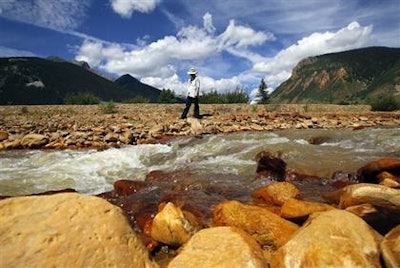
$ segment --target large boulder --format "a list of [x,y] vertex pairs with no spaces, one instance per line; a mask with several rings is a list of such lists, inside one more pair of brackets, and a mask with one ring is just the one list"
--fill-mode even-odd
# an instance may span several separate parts
[[233,227],[214,227],[204,229],[196,233],[183,248],[181,252],[172,260],[168,266],[168,268],[179,268],[194,267],[198,268],[221,267],[241,267],[245,268],[249,267],[256,268],[261,268],[268,267],[260,247],[250,236],[241,230]]
[[399,225],[393,229],[388,233],[385,236],[382,242],[381,243],[381,250],[383,258],[384,261],[387,268],[391,268],[400,267],[400,225]]
[[0,253],[0,267],[94,267],[98,266],[107,267],[157,267],[157,265],[149,259],[148,253],[129,225],[120,209],[101,198],[74,193],[63,193],[54,195],[19,197],[11,198],[0,201],[0,242],[1,246]]
[[312,214],[308,221],[301,227],[285,245],[278,249],[272,258],[271,263],[271,267],[277,268],[282,267],[360,267],[380,267],[379,252],[379,244],[382,237],[377,233],[366,223],[361,219],[355,215],[349,212],[336,209]]
[[248,205],[235,201],[227,201],[219,204],[213,209],[213,220],[216,225],[225,226],[231,226],[239,228],[251,235],[262,247],[274,250],[286,243],[290,237],[299,227],[295,224],[282,218],[265,208],[253,205]]

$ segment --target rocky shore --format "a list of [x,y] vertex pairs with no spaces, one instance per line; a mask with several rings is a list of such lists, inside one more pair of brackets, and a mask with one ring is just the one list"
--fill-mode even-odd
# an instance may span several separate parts
[[[287,170],[285,161],[278,155],[266,151],[257,155],[257,167],[254,180],[239,187],[233,187],[224,180],[206,180],[192,170],[179,170],[171,172],[152,171],[142,180],[117,180],[112,190],[93,197],[77,193],[74,189],[31,196],[5,198],[0,201],[0,267],[45,267],[49,266],[100,267],[339,267],[400,267],[400,159],[394,158],[377,159],[348,174],[343,174],[323,183],[320,178]],[[386,113],[370,112],[368,106],[302,105],[201,105],[203,119],[178,119],[183,107],[179,105],[117,105],[113,114],[106,113],[98,106],[25,106],[0,107],[0,149],[72,149],[120,147],[129,144],[163,142],[175,136],[231,133],[241,131],[266,131],[284,129],[333,128],[396,127],[400,126],[400,112]],[[321,202],[308,200],[302,189],[314,184],[321,185]]]
[[217,134],[245,131],[268,131],[282,129],[338,128],[350,128],[357,129],[367,127],[400,126],[400,112],[371,112],[369,106],[312,105],[261,105],[229,104],[201,105],[202,119],[189,118],[185,120],[179,119],[183,106],[178,104],[120,104],[110,107],[103,105],[71,106],[67,105],[59,106],[0,106],[0,150],[15,149],[58,149],[107,148],[133,144],[159,142],[172,137],[190,135]]

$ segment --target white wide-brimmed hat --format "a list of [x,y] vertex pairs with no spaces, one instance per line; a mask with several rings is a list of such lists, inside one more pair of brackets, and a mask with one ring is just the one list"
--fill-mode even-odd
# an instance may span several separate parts
[[196,72],[195,68],[190,68],[188,72],[186,73],[189,74],[197,74],[197,70]]

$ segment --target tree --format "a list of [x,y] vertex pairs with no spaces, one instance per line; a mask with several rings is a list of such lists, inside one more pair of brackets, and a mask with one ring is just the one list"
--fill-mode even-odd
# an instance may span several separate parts
[[176,102],[176,97],[175,92],[169,89],[163,89],[160,93],[158,101],[160,103],[172,103]]
[[268,102],[269,96],[267,90],[267,86],[263,78],[262,77],[260,84],[258,88],[257,99],[258,97],[258,103],[260,104],[264,104]]

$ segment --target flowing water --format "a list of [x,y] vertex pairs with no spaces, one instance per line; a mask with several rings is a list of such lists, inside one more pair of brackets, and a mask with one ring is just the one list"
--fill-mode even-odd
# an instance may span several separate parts
[[[111,190],[113,182],[119,179],[128,179],[143,180],[148,173],[153,170],[173,171],[191,169],[204,178],[209,178],[213,174],[218,174],[227,179],[227,183],[235,183],[235,180],[254,179],[257,162],[255,157],[260,151],[280,152],[289,169],[297,172],[329,179],[335,171],[353,172],[370,161],[382,157],[400,157],[400,128],[368,128],[360,130],[343,129],[329,130],[293,130],[270,132],[248,132],[225,135],[213,135],[198,137],[186,137],[174,139],[167,144],[127,146],[123,148],[103,150],[59,151],[34,150],[24,151],[0,151],[0,195],[22,195],[71,188],[83,193],[95,194]],[[321,141],[316,145],[308,142],[317,138]]]

